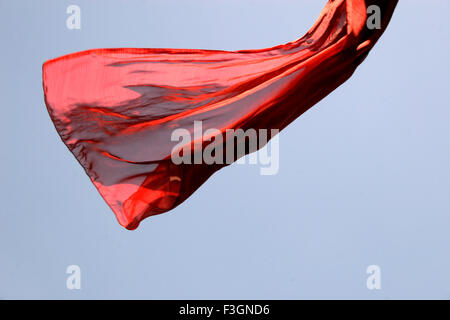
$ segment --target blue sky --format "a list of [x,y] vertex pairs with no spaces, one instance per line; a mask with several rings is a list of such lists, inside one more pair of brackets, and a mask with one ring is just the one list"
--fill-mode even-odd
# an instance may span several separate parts
[[[326,1],[207,0],[131,1],[106,0],[86,1],[8,1],[0,0],[0,16],[4,26],[0,31],[2,41],[0,85],[2,96],[1,138],[2,148],[0,231],[0,298],[26,298],[93,299],[97,298],[172,299],[281,299],[348,298],[367,299],[450,298],[450,196],[450,111],[448,99],[449,73],[450,1],[401,0],[389,28],[366,60],[351,79],[289,126],[280,136],[280,170],[277,176],[259,176],[259,167],[234,165],[219,171],[188,200],[170,213],[145,220],[137,231],[129,232],[120,226],[79,165],[60,140],[48,116],[43,99],[41,69],[43,61],[68,53],[100,47],[171,47],[233,50],[268,47],[300,38],[314,22]],[[66,267],[73,264],[81,266],[82,290],[67,290],[66,285]],[[66,8],[72,4],[79,5],[82,13],[81,30],[68,30]],[[370,265],[381,266],[382,290],[368,290],[366,268]]]

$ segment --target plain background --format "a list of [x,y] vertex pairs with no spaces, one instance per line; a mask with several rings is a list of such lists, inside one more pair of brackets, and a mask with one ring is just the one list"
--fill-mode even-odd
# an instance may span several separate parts
[[[60,140],[48,116],[43,98],[40,70],[44,61],[72,52],[101,47],[168,47],[236,50],[267,47],[298,39],[312,26],[327,1],[305,0],[204,0],[124,1],[0,0],[1,175],[0,240],[0,298],[40,298],[77,299],[81,298],[176,299],[261,299],[346,298],[369,299],[450,298],[450,133],[449,76],[450,0],[401,0],[387,31],[367,59],[350,80],[288,127],[280,136],[280,173],[275,176],[260,176],[258,166],[233,165],[218,172],[189,199],[172,212],[145,220],[137,231],[131,232],[122,228],[74,158]],[[369,291],[366,287],[366,267],[379,264],[382,272],[382,290]],[[66,267],[73,264],[81,266],[82,289],[70,291],[66,287]],[[68,30],[66,9],[71,3],[81,6],[81,30]]]

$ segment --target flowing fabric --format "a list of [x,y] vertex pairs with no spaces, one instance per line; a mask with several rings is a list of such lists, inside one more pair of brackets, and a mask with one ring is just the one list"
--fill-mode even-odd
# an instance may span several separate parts
[[[326,5],[316,23],[305,36],[293,42],[267,49],[229,52],[225,51],[178,49],[144,49],[128,48],[91,50],[72,54],[48,61],[43,66],[43,84],[47,109],[60,137],[82,166],[102,196],[114,212],[120,224],[130,230],[137,228],[140,222],[147,217],[169,211],[184,201],[224,164],[174,164],[171,151],[178,142],[171,139],[172,132],[179,127],[193,132],[194,121],[202,121],[204,131],[213,127],[223,133],[228,129],[282,129],[348,79],[387,27],[397,2],[390,0],[330,0]],[[381,10],[381,29],[369,30],[366,26],[367,6],[377,4]],[[189,146],[195,153],[203,150],[207,144],[191,141]]]

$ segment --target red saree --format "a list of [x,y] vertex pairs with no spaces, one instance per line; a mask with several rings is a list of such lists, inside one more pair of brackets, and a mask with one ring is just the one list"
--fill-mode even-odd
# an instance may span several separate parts
[[[171,160],[171,152],[176,142],[171,141],[171,134],[177,127],[192,131],[194,121],[203,121],[203,129],[216,128],[223,132],[228,128],[239,129],[282,129],[348,79],[367,55],[387,26],[398,0],[330,0],[326,5],[316,23],[305,36],[293,42],[267,49],[230,52],[224,51],[169,49],[98,49],[75,53],[48,61],[43,66],[43,84],[47,109],[60,137],[80,163],[102,196],[114,212],[120,224],[128,229],[135,229],[143,219],[172,209],[184,201],[217,170],[225,165],[215,164],[174,164]],[[381,29],[369,30],[366,26],[367,6],[376,3],[381,9]],[[204,148],[205,144],[191,144],[191,149]]]

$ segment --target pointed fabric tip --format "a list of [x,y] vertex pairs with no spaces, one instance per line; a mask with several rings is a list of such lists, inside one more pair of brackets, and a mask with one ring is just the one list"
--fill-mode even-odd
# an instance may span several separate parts
[[[173,141],[172,133],[178,128],[193,133],[195,121],[201,121],[204,132],[211,128],[223,134],[226,144],[226,129],[282,129],[348,79],[385,29],[393,13],[397,1],[370,0],[336,0],[328,2],[316,23],[306,35],[297,41],[267,49],[230,52],[224,51],[169,49],[99,49],[79,52],[48,61],[43,66],[43,84],[46,104],[50,116],[60,137],[82,166],[101,195],[114,212],[120,224],[130,230],[136,229],[141,221],[147,217],[167,212],[182,203],[215,172],[228,164],[175,164],[172,158],[174,149],[180,141]],[[365,26],[367,2],[379,4],[382,10],[382,29],[369,31]],[[210,142],[204,140],[200,144],[193,141],[185,143],[193,153],[203,152]]]

